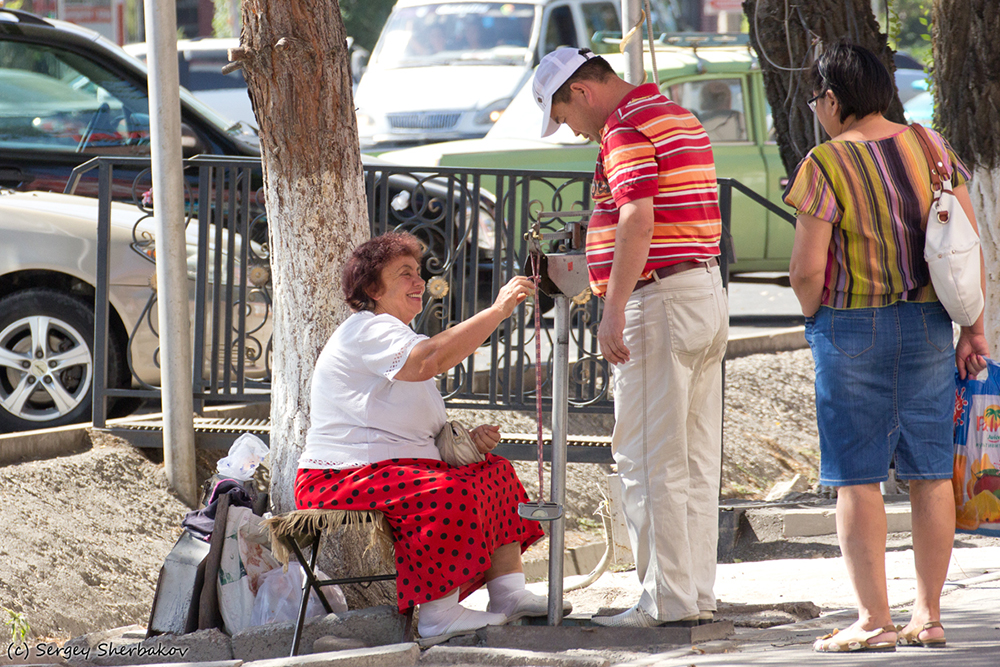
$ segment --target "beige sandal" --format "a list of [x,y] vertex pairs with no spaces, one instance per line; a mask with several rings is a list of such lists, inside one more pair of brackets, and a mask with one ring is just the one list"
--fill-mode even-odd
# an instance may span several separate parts
[[873,643],[868,640],[885,633],[896,633],[898,629],[893,625],[886,626],[869,631],[862,630],[847,634],[836,629],[831,633],[817,639],[813,646],[813,650],[819,652],[853,652],[857,651],[890,652],[896,650],[896,641],[886,641]]
[[921,628],[908,632],[903,632],[904,626],[897,626],[896,630],[898,634],[897,644],[901,645],[918,646],[929,648],[940,648],[946,646],[946,639],[944,636],[936,638],[920,639],[919,634],[924,631],[933,628],[943,628],[942,624],[937,621],[933,621],[924,624]]

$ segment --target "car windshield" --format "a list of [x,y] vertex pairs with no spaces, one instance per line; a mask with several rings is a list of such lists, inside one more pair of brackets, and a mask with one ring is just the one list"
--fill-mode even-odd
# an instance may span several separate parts
[[441,3],[400,8],[391,15],[372,57],[372,62],[385,67],[402,67],[447,64],[476,63],[506,64],[531,62],[530,43],[535,15],[535,6],[527,4],[495,3]]
[[585,144],[589,141],[582,137],[575,136],[572,130],[566,125],[561,125],[555,133],[547,137],[541,138],[542,118],[542,111],[534,101],[531,90],[530,81],[524,85],[498,120],[487,134],[487,138],[494,139],[525,139],[536,140],[558,145]]

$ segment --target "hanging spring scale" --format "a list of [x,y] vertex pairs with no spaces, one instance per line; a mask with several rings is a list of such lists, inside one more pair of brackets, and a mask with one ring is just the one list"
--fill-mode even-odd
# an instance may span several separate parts
[[535,221],[530,232],[525,233],[532,269],[532,279],[535,285],[533,301],[535,336],[536,413],[537,423],[538,469],[538,498],[536,502],[519,503],[518,513],[521,518],[538,521],[553,521],[563,517],[563,508],[559,503],[544,500],[543,472],[542,389],[541,364],[541,317],[539,303],[539,291],[541,282],[540,267],[542,254],[540,224]]

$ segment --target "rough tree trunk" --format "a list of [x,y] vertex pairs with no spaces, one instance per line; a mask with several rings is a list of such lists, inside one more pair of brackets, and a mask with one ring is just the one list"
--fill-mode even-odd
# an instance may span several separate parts
[[340,294],[340,269],[351,250],[368,237],[368,225],[345,32],[336,0],[245,0],[243,5],[242,60],[260,133],[266,206],[268,217],[274,299],[273,376],[271,399],[271,499],[277,513],[294,509],[293,487],[297,461],[309,423],[309,386],[315,360],[337,324],[350,313]]
[[1000,82],[996,74],[1000,69],[1000,51],[994,41],[1000,33],[1000,5],[994,0],[936,0],[932,14],[933,58],[934,63],[933,80],[935,103],[935,126],[941,129],[958,154],[974,172],[969,188],[981,235],[987,281],[985,320],[985,329],[992,353],[996,356],[1000,337],[1000,310],[996,306],[1000,293],[997,282],[1000,277],[1000,138]]
[[[895,72],[892,50],[888,47],[886,34],[881,33],[871,7],[871,0],[811,0],[807,2],[793,2],[786,0],[744,0],[743,9],[748,18],[751,43],[757,54],[763,74],[767,98],[771,107],[782,161],[789,174],[815,144],[814,116],[805,102],[813,95],[811,79],[808,71],[815,59],[814,38],[822,45],[831,44],[844,38],[878,53],[890,72]],[[896,96],[887,117],[897,122],[904,122],[902,105]],[[820,127],[821,141],[827,137]]]

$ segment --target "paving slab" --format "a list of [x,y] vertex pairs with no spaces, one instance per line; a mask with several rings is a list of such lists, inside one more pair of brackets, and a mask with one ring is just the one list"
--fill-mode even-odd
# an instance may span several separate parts
[[[368,647],[395,644],[404,640],[403,633],[405,619],[394,606],[383,605],[373,607],[314,617],[306,620],[300,645],[300,653],[309,653],[317,639],[325,637],[335,637],[358,640]],[[247,628],[232,637],[233,657],[245,660],[256,660],[286,657],[290,653],[294,630],[294,622],[281,622]]]
[[659,627],[653,628],[612,628],[593,626],[566,626],[560,627],[527,625],[489,626],[476,632],[488,648],[519,648],[525,650],[550,652],[574,649],[629,647],[639,651],[651,646],[682,645],[727,638],[735,632],[732,622],[725,621],[691,628]]
[[245,663],[246,667],[325,667],[329,666],[344,667],[414,667],[420,658],[420,650],[416,643],[401,643],[377,647],[312,654],[293,657],[254,661]]
[[229,662],[234,660],[230,637],[216,629],[206,629],[183,635],[159,635],[140,642],[122,641],[110,641],[98,644],[91,653],[86,661],[96,665],[111,667],[126,665],[145,665],[167,663],[184,663]]
[[420,658],[420,665],[447,665],[451,666],[472,665],[514,667],[607,667],[611,663],[607,658],[586,656],[557,655],[550,653],[526,650],[495,648],[436,646],[425,651]]

